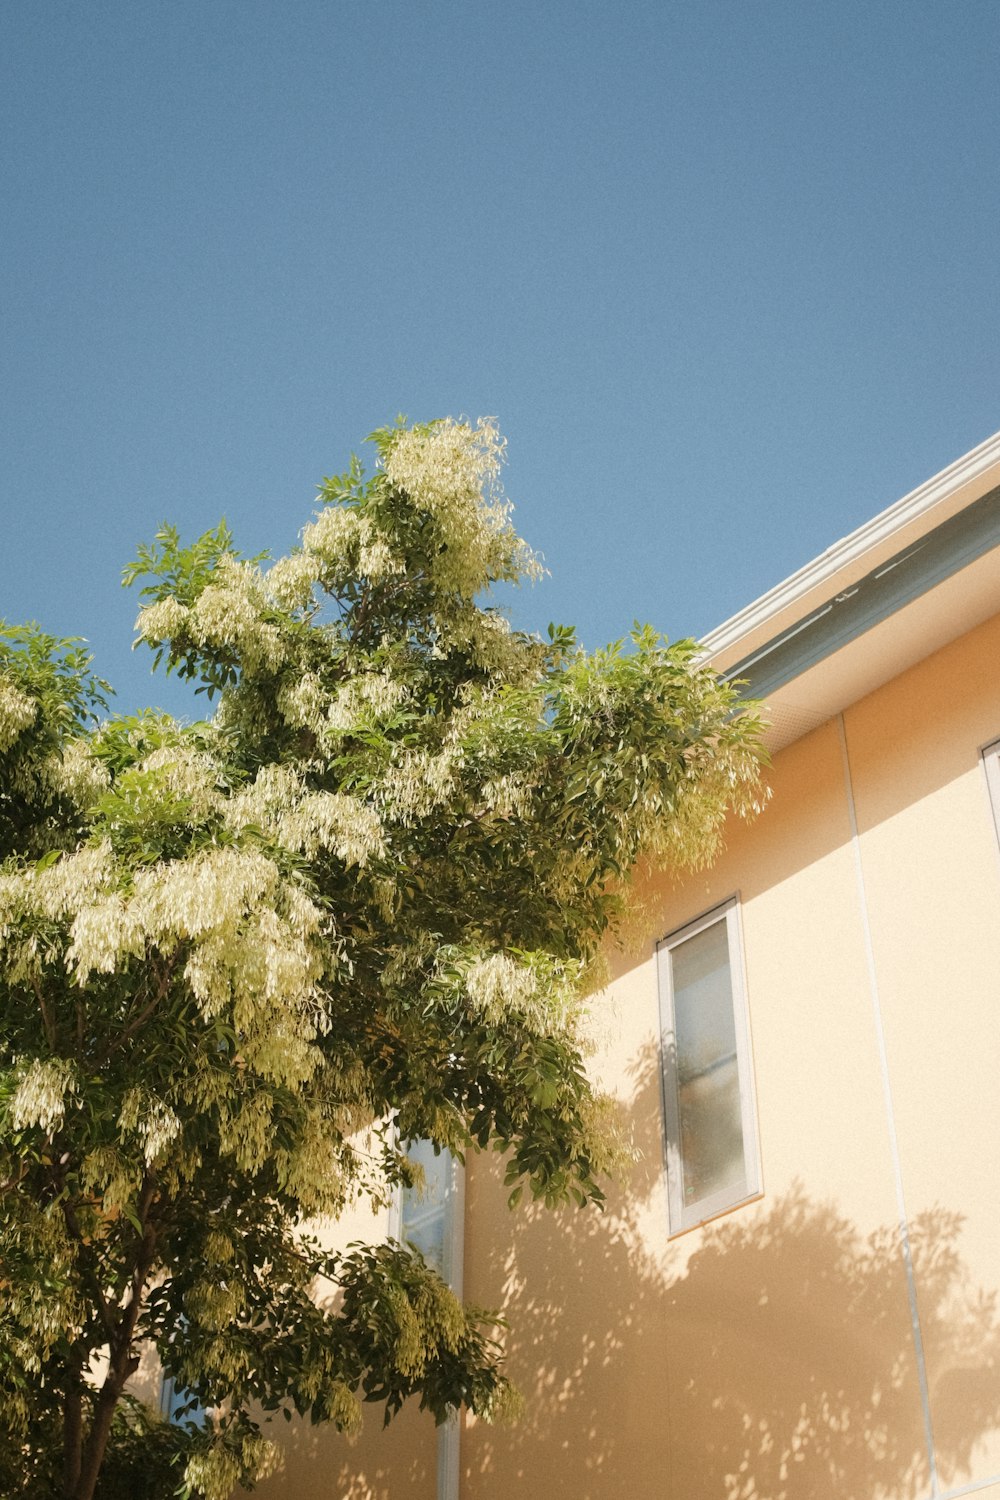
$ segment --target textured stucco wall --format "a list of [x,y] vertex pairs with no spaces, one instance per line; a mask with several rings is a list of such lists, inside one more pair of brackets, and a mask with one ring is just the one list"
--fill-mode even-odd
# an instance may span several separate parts
[[[511,1321],[511,1364],[529,1399],[529,1415],[517,1432],[466,1431],[466,1497],[658,1495],[674,1500],[817,1500],[834,1495],[908,1500],[932,1494],[932,1460],[939,1495],[1000,1476],[1000,1336],[994,1300],[1000,1290],[1000,1004],[1000,868],[978,749],[1000,734],[1000,621],[993,620],[845,712],[776,758],[773,804],[753,828],[732,830],[726,852],[709,873],[654,887],[658,935],[671,931],[736,892],[740,893],[763,1171],[763,1198],[701,1228],[668,1240],[656,1054],[657,994],[651,942],[621,962],[608,999],[610,1037],[598,1070],[626,1103],[644,1157],[628,1187],[614,1196],[605,1215],[505,1219],[500,1189],[488,1164],[474,1164],[469,1199],[467,1292],[478,1301],[503,1302]],[[908,1285],[899,1227],[900,1187],[913,1275]],[[857,818],[854,842],[845,775],[845,745]],[[910,1321],[915,1297],[924,1375]]]
[[[669,1239],[663,1166],[653,936],[616,961],[613,981],[597,1007],[597,1074],[622,1100],[642,1156],[628,1183],[612,1192],[606,1213],[508,1212],[494,1157],[469,1159],[465,1284],[468,1299],[505,1309],[511,1367],[529,1402],[525,1420],[507,1432],[468,1423],[462,1436],[462,1500],[612,1500],[631,1493],[638,1500],[911,1500],[965,1490],[1000,1497],[1000,919],[1000,865],[978,750],[1000,734],[1000,618],[961,638],[779,755],[772,770],[773,804],[752,828],[735,827],[712,871],[647,886],[656,937],[739,892],[762,1159],[762,1198],[694,1231]],[[285,1473],[258,1492],[267,1497],[433,1500],[434,1427],[414,1413],[383,1434],[374,1413],[357,1446],[295,1432]],[[858,832],[853,838],[848,771]]]

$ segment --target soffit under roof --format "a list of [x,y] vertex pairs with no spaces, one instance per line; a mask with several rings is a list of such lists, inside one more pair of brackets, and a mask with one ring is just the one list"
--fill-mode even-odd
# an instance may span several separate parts
[[1000,609],[1000,433],[844,539],[703,639],[707,660],[724,675],[747,679],[747,694],[765,699],[772,725],[768,747],[776,751]]
[[844,590],[1000,484],[1000,432],[837,543],[705,636],[701,642],[712,665],[722,672]]
[[767,717],[771,726],[765,741],[773,754],[958,637],[995,615],[1000,609],[1000,547],[995,548],[878,623],[864,633],[766,695]]

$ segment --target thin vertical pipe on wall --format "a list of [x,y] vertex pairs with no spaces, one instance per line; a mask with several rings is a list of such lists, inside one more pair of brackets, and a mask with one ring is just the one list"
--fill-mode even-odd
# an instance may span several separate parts
[[[459,1300],[463,1298],[464,1283],[465,1189],[465,1167],[455,1157],[450,1155],[448,1184],[445,1259],[446,1280]],[[437,1450],[437,1488],[438,1500],[459,1500],[461,1485],[461,1415],[454,1411],[438,1429]]]
[[930,1474],[932,1500],[941,1500],[932,1423],[926,1364],[916,1291],[916,1286],[898,1140],[896,1129],[884,1026],[872,937],[844,716],[841,712],[837,717],[844,773],[846,798],[852,847],[879,1061],[889,1143],[894,1177],[898,1222],[905,1273],[925,1437]]

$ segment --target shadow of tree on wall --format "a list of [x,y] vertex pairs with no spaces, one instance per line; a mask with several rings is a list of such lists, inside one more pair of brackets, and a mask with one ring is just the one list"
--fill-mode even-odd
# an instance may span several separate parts
[[[926,1442],[898,1233],[893,1227],[862,1238],[848,1220],[796,1187],[754,1222],[728,1221],[709,1231],[681,1277],[667,1289],[665,1311],[674,1367],[697,1369],[700,1377],[673,1379],[671,1427],[680,1434],[674,1461],[694,1480],[708,1466],[715,1494],[736,1500],[765,1495],[775,1500],[815,1500],[832,1495],[910,1495],[928,1489]],[[1000,1354],[995,1301],[968,1296],[956,1247],[961,1220],[938,1209],[911,1225],[912,1252],[921,1294],[921,1326],[927,1353],[948,1352],[954,1384],[967,1387],[968,1404],[949,1451],[940,1454],[950,1475],[967,1472],[976,1440],[1000,1421],[1000,1402],[976,1376]],[[709,1439],[691,1445],[686,1433]]]
[[[361,1432],[347,1437],[331,1424],[314,1425],[298,1419],[288,1424],[269,1414],[257,1413],[265,1436],[279,1444],[281,1457],[278,1469],[251,1492],[260,1500],[309,1500],[322,1496],[326,1500],[394,1500],[405,1495],[410,1500],[433,1500],[437,1492],[437,1432],[432,1416],[410,1401],[386,1428],[383,1424],[384,1407],[378,1403],[363,1404]],[[317,1296],[320,1305],[331,1311],[340,1303],[339,1294]],[[235,1492],[234,1500],[251,1493],[241,1488]]]
[[[638,1500],[654,1495],[689,1500],[911,1500],[930,1491],[929,1465],[899,1234],[894,1226],[864,1236],[841,1212],[797,1186],[778,1199],[749,1206],[694,1235],[666,1243],[655,1092],[639,1088],[634,1123],[645,1152],[631,1183],[604,1214],[552,1215],[530,1209],[502,1223],[494,1216],[488,1283],[474,1289],[484,1300],[502,1286],[510,1326],[511,1368],[528,1401],[520,1426],[505,1433],[477,1427],[468,1432],[464,1459],[483,1496],[534,1495],[594,1500],[630,1489]],[[943,1480],[951,1486],[968,1477],[977,1440],[1000,1425],[1000,1327],[996,1298],[969,1287],[958,1250],[961,1220],[937,1209],[910,1224],[928,1368],[947,1371],[931,1394],[933,1411],[948,1414],[936,1441]]]
[[[260,1500],[300,1500],[304,1497],[326,1497],[330,1500],[394,1500],[405,1495],[413,1500],[432,1500],[436,1493],[436,1437],[433,1419],[411,1403],[387,1429],[383,1428],[380,1406],[365,1406],[362,1433],[356,1438],[348,1438],[329,1425],[314,1427],[301,1420],[290,1425],[265,1419],[264,1434],[281,1445],[282,1455],[279,1469],[252,1492]],[[235,1493],[234,1500],[250,1493],[240,1487]]]

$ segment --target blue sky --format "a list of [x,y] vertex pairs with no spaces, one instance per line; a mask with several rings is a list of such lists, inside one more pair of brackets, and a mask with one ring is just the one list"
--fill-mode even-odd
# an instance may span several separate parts
[[512,601],[517,625],[574,622],[591,648],[648,619],[672,636],[703,633],[999,427],[1000,11],[994,0],[809,6],[793,0],[634,3],[327,0],[103,0],[97,3],[6,6],[0,82],[0,186],[7,228],[3,262],[0,614],[88,638],[125,711],[153,702],[184,712],[190,699],[129,651],[136,600],[119,589],[120,569],[165,518],[193,536],[226,515],[244,549],[285,551],[310,516],[318,478],[341,467],[368,431],[396,416],[497,415],[510,443],[506,482],[522,533],[543,552],[552,577]]

